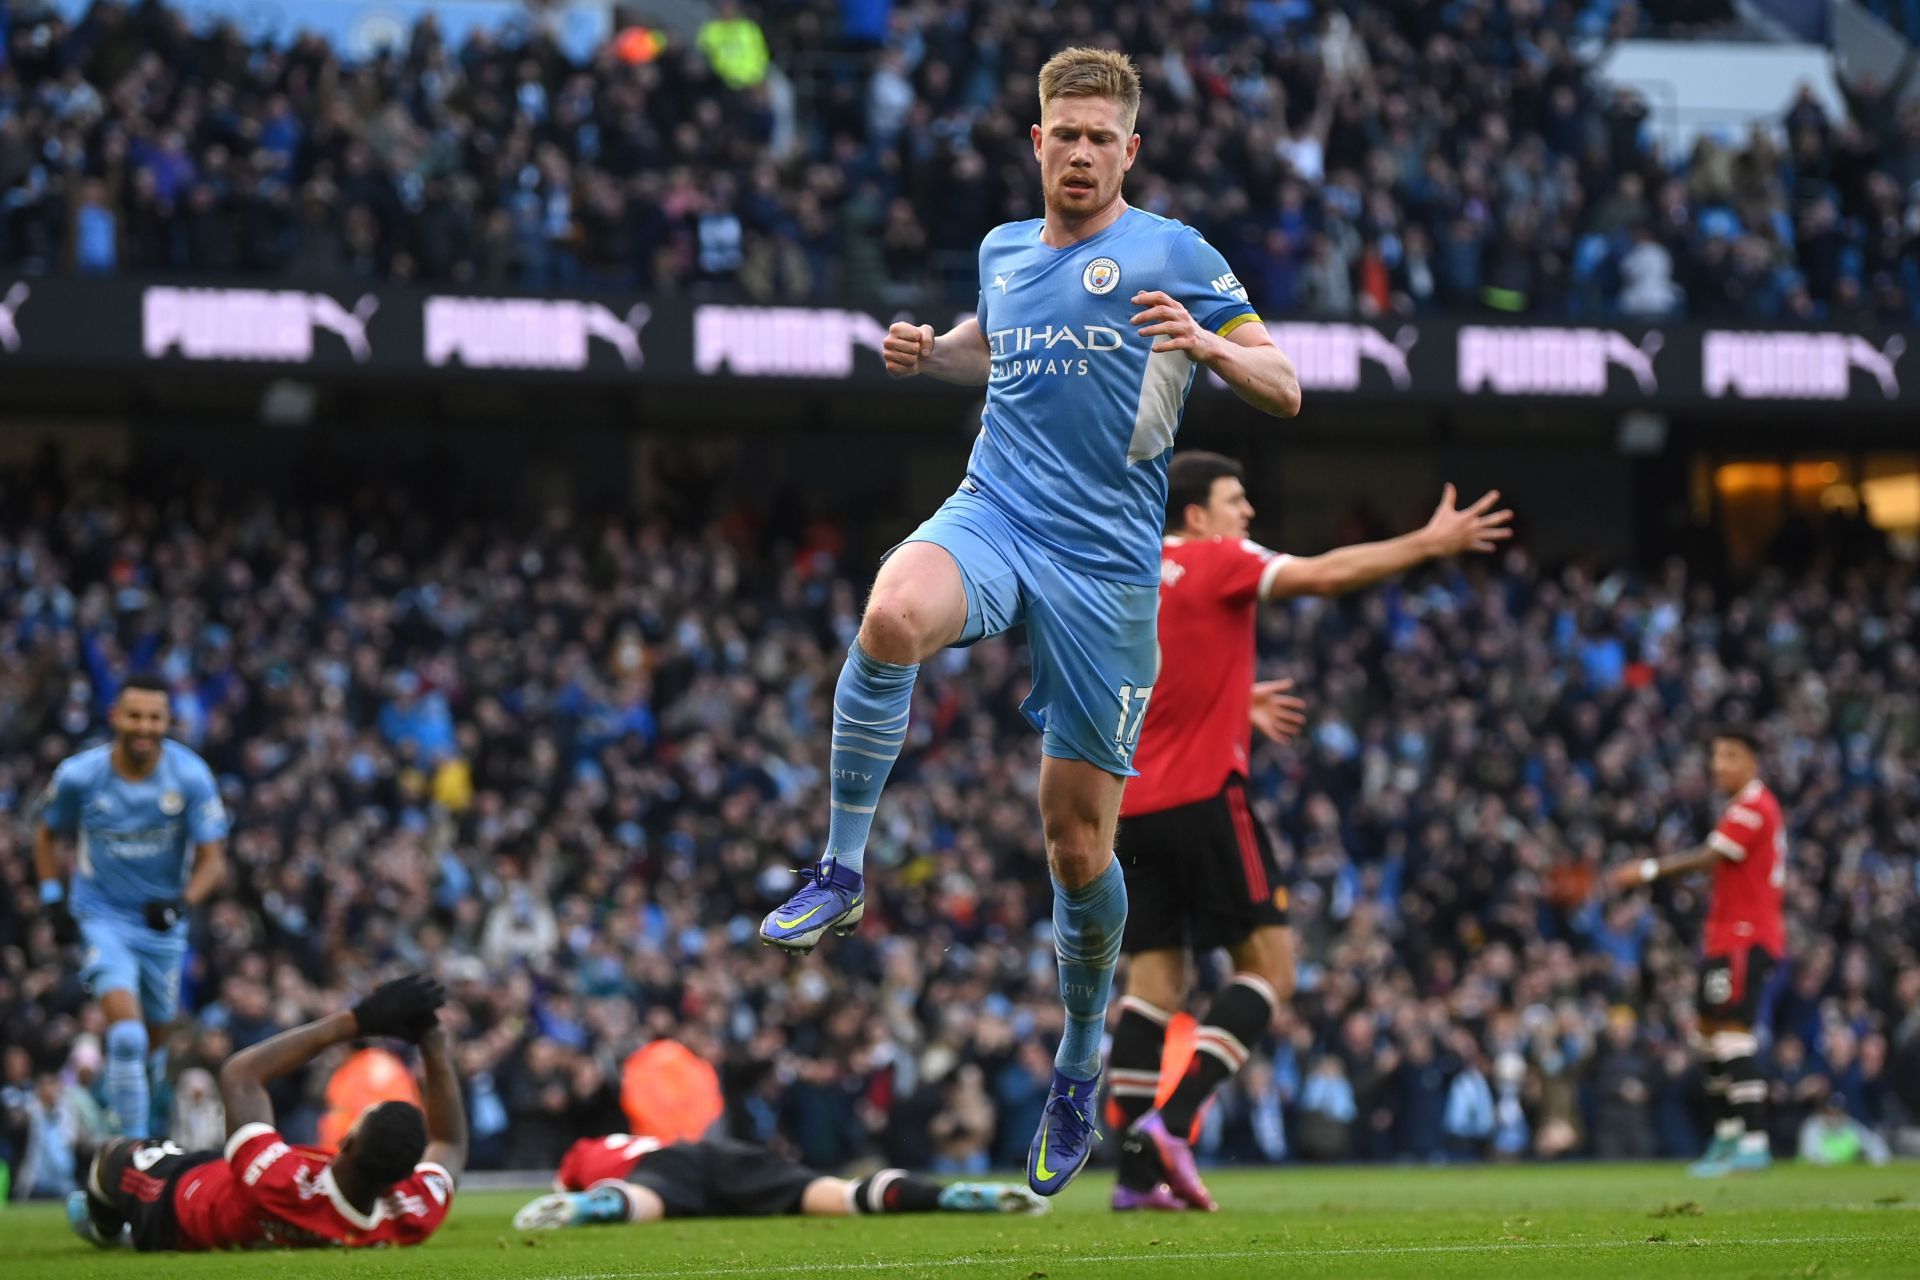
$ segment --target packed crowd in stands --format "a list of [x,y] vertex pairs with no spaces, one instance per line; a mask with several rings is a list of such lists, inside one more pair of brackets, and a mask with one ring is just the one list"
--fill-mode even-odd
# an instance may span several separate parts
[[[97,736],[116,682],[138,665],[171,683],[178,735],[211,761],[234,816],[229,881],[192,924],[193,953],[158,1110],[183,1144],[210,1146],[222,1130],[209,1072],[230,1052],[342,1003],[392,970],[427,968],[447,979],[478,1167],[550,1168],[571,1137],[625,1128],[616,1090],[623,1059],[653,1037],[676,1037],[721,1068],[731,1130],[835,1169],[871,1160],[949,1171],[1018,1166],[1046,1093],[1059,1019],[1034,787],[1038,745],[1018,714],[1025,659],[1010,642],[949,652],[922,671],[910,742],[878,818],[863,927],[804,960],[759,946],[753,927],[818,853],[827,809],[821,773],[829,696],[870,564],[833,525],[765,523],[738,509],[682,527],[617,515],[464,518],[374,490],[321,502],[106,482],[70,489],[53,470],[0,476],[0,1128],[16,1194],[58,1191],[108,1122],[100,1104],[101,1025],[40,914],[31,861],[32,801],[59,758]],[[1210,1160],[1493,1159],[1694,1154],[1704,1139],[1702,1082],[1689,1054],[1700,886],[1609,902],[1596,894],[1603,866],[1699,841],[1715,819],[1700,736],[1713,717],[1749,714],[1766,727],[1766,769],[1791,815],[1790,964],[1771,1002],[1769,1062],[1781,1150],[1873,1150],[1920,1125],[1920,652],[1920,578],[1898,563],[1764,575],[1734,590],[1672,564],[1646,575],[1543,568],[1518,549],[1493,562],[1429,572],[1338,604],[1303,602],[1262,616],[1263,669],[1296,677],[1314,703],[1308,738],[1255,755],[1256,809],[1280,839],[1302,955],[1300,991],[1246,1072],[1210,1109],[1203,1149]],[[275,1097],[288,1132],[311,1134],[331,1057]]]
[[1920,99],[1899,107],[1911,63],[1891,82],[1847,82],[1844,117],[1803,95],[1777,123],[1668,154],[1643,99],[1599,84],[1574,50],[1663,21],[1693,30],[1728,13],[1724,3],[1373,0],[1337,8],[1304,0],[1203,4],[814,1],[743,10],[724,2],[692,41],[617,40],[579,66],[543,37],[446,39],[429,19],[399,49],[353,64],[315,36],[251,49],[232,26],[198,32],[161,4],[101,0],[78,25],[14,0],[0,77],[0,264],[91,275],[158,271],[743,295],[757,299],[910,298],[929,288],[974,297],[974,250],[990,225],[1039,213],[1029,138],[1037,66],[1068,41],[1112,40],[1135,55],[1145,75],[1144,148],[1127,190],[1135,204],[1200,226],[1268,314],[1392,315],[1436,310],[1903,325],[1920,320]]
[[1862,0],[1865,9],[1910,39],[1920,39],[1920,0]]

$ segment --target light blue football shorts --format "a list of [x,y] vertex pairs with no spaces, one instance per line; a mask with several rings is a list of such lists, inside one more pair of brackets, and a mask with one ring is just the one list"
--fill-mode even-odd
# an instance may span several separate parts
[[160,934],[144,925],[102,912],[87,912],[78,916],[85,948],[83,979],[95,998],[117,989],[136,993],[145,1021],[156,1024],[170,1021],[176,1016],[188,945],[184,930]]
[[902,543],[927,542],[948,550],[959,566],[967,599],[967,623],[958,645],[962,647],[1026,623],[1034,686],[1020,709],[1043,735],[1043,752],[1053,757],[1084,760],[1118,777],[1136,776],[1131,762],[1157,673],[1158,584],[1134,584],[1093,576],[1060,565],[1039,543],[978,492],[964,485]]

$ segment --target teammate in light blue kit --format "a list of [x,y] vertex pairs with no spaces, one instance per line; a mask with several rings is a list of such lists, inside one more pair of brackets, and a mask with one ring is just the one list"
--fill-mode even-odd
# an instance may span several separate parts
[[[72,755],[58,767],[46,794],[36,835],[35,856],[41,896],[60,944],[85,943],[84,977],[108,1021],[106,1091],[122,1135],[149,1137],[149,1050],[175,1016],[187,945],[187,911],[213,893],[223,877],[228,820],[210,769],[191,749],[165,737],[171,712],[165,684],[138,674],[126,680],[110,712],[113,741]],[[71,897],[64,882],[62,840],[78,842]]]
[[1290,361],[1273,343],[1225,261],[1191,228],[1127,206],[1120,189],[1141,142],[1132,130],[1141,92],[1137,70],[1123,54],[1069,48],[1040,71],[1041,123],[1031,131],[1045,196],[1045,219],[999,227],[981,245],[978,315],[937,338],[931,327],[895,324],[883,347],[889,371],[988,387],[981,433],[960,490],[885,561],[835,691],[829,848],[796,894],[762,923],[764,941],[808,952],[826,932],[849,933],[864,913],[863,853],[882,786],[906,738],[917,663],[941,649],[1028,625],[1034,688],[1023,709],[1044,737],[1039,802],[1055,896],[1053,928],[1066,1021],[1049,1102],[1029,1156],[1029,1186],[1044,1196],[1063,1190],[1090,1155],[1106,1008],[1127,909],[1122,873],[1111,852],[1120,798],[1157,672],[1156,617],[1167,460],[1190,386],[1203,365],[1254,406],[1282,418],[1298,412],[1300,390]]

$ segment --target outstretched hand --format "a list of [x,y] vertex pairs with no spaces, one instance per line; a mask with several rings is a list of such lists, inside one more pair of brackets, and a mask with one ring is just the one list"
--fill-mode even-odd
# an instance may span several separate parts
[[1442,498],[1423,531],[1439,556],[1451,556],[1470,552],[1490,552],[1498,543],[1511,538],[1513,513],[1510,509],[1490,510],[1500,497],[1499,490],[1489,491],[1468,508],[1458,510],[1455,485],[1448,483],[1444,488]]
[[1606,874],[1605,881],[1609,892],[1617,894],[1628,893],[1645,885],[1647,881],[1641,864],[1637,862],[1628,862],[1613,868]]
[[1256,683],[1253,687],[1251,717],[1254,728],[1262,735],[1277,743],[1286,743],[1297,737],[1305,727],[1307,705],[1304,700],[1290,694],[1295,684],[1291,678]]

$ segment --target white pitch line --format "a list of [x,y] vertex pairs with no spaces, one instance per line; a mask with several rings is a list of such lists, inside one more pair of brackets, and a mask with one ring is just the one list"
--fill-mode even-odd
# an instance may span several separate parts
[[1520,1241],[1396,1246],[1392,1245],[1209,1251],[1166,1250],[1149,1247],[1134,1252],[1100,1254],[1035,1252],[925,1260],[908,1259],[773,1266],[762,1264],[669,1270],[634,1270],[556,1273],[537,1280],[639,1280],[642,1276],[662,1280],[696,1280],[701,1277],[822,1275],[945,1269],[971,1266],[1030,1265],[1054,1268],[1151,1261],[1209,1261],[1407,1256],[1476,1253],[1574,1252],[1599,1249],[1696,1248],[1746,1248],[1836,1244],[1912,1243],[1909,1236],[1818,1235],[1812,1236],[1718,1239],[1554,1241]]

